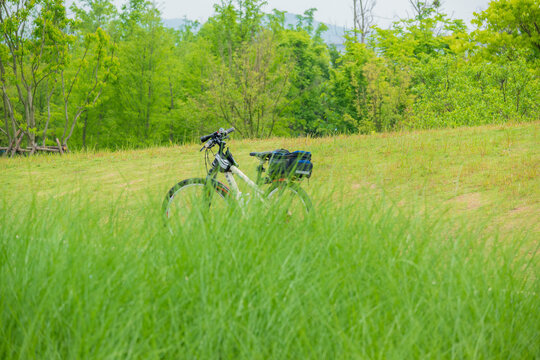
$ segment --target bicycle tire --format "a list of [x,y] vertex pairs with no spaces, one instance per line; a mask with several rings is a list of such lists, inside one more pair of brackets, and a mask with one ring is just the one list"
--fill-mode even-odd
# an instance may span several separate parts
[[[166,218],[170,218],[172,214],[170,214],[176,198],[178,200],[183,191],[190,188],[194,188],[193,202],[194,201],[202,204],[207,200],[209,209],[216,200],[212,195],[217,194],[218,197],[222,199],[225,205],[229,195],[229,189],[222,183],[214,179],[207,180],[202,178],[189,178],[181,181],[174,185],[167,193],[162,205],[164,213]],[[179,204],[180,208],[177,209],[186,213],[192,210],[192,207],[188,208],[186,207],[192,204]],[[182,206],[186,206],[183,209]]]
[[[272,183],[266,193],[266,198],[271,201],[272,201],[274,197],[278,197],[278,199],[283,199],[284,203],[279,204],[285,208],[290,216],[294,214],[290,212],[294,206],[295,199],[299,199],[301,204],[302,212],[298,209],[296,215],[305,215],[313,210],[313,206],[311,200],[305,190],[295,183],[284,181],[277,181]],[[290,197],[290,200],[285,198]]]

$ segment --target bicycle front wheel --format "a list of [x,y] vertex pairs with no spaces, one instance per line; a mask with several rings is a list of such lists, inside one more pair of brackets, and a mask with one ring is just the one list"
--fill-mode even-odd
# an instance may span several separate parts
[[294,218],[301,219],[305,218],[312,209],[312,204],[310,199],[306,192],[297,184],[283,181],[285,182],[276,182],[271,185],[267,192],[267,199],[272,209],[276,211],[277,214],[281,214],[289,218]]
[[169,190],[163,202],[163,209],[166,216],[169,220],[180,223],[182,225],[198,213],[207,212],[211,209],[218,210],[226,208],[229,191],[225,185],[214,179],[191,178],[182,181],[178,183]]

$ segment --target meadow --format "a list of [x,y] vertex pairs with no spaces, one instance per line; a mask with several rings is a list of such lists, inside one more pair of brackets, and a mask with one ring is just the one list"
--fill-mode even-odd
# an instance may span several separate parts
[[241,169],[254,178],[256,162],[248,152],[283,148],[313,152],[314,176],[302,185],[314,201],[315,211],[302,220],[288,221],[254,205],[244,215],[233,207],[225,213],[194,212],[190,222],[171,231],[164,225],[160,206],[166,192],[177,180],[206,174],[200,144],[151,148],[142,150],[76,152],[63,156],[0,158],[0,359],[41,359],[74,358],[111,359],[244,358],[248,359],[289,358],[510,358],[531,359],[540,356],[539,286],[540,190],[539,174],[540,162],[539,122],[479,127],[320,138],[276,138],[262,140],[231,140],[229,144]]

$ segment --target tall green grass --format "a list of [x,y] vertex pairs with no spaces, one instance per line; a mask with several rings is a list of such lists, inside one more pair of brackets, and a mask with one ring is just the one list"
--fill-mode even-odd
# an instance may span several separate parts
[[452,223],[424,212],[402,211],[385,199],[360,203],[350,200],[330,201],[323,195],[316,196],[316,211],[301,221],[287,219],[253,203],[244,215],[237,208],[218,214],[195,210],[186,226],[169,228],[161,218],[161,197],[141,197],[133,207],[124,195],[109,199],[111,205],[106,212],[92,201],[93,194],[81,192],[58,199],[37,197],[25,208],[3,199],[0,216],[0,359],[64,359],[69,358],[122,359],[243,358],[247,359],[352,358],[534,358],[540,356],[537,248],[530,252],[531,239],[524,235],[501,241],[482,232],[478,225]]

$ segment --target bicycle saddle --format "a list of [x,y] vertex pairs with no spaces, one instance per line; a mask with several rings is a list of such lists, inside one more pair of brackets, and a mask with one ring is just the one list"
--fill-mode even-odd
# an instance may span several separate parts
[[252,152],[251,151],[250,156],[254,156],[260,158],[261,160],[265,160],[266,158],[270,157],[273,152],[274,151],[267,151],[263,152]]

